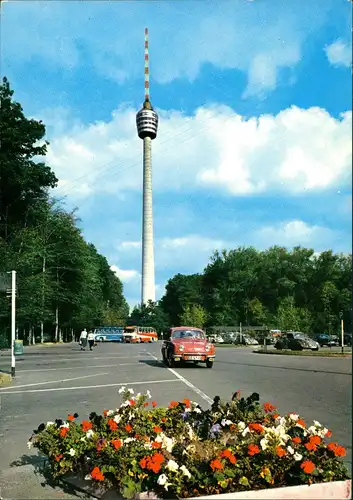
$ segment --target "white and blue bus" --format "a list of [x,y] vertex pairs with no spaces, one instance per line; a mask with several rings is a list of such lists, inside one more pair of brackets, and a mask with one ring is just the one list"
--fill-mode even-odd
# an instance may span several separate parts
[[119,326],[115,327],[99,327],[95,329],[94,333],[95,341],[104,342],[122,342],[123,340],[123,336],[124,328]]

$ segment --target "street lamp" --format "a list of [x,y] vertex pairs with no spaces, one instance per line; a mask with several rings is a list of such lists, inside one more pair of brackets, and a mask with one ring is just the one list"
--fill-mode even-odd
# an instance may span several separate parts
[[342,355],[344,352],[344,324],[343,315],[343,311],[340,311],[339,314],[341,326],[341,349]]

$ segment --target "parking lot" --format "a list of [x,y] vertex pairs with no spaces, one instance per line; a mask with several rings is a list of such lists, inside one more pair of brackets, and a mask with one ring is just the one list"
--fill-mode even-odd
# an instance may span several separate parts
[[[298,411],[308,421],[317,419],[333,431],[333,438],[348,449],[347,463],[351,462],[351,358],[335,359],[261,355],[252,353],[251,348],[219,348],[214,368],[210,370],[201,365],[171,369],[164,366],[160,361],[160,344],[133,345],[113,344],[101,344],[92,351],[81,351],[77,344],[44,347],[26,348],[24,356],[17,360],[16,378],[12,386],[0,389],[1,403],[1,426],[0,483],[3,498],[72,498],[60,492],[40,485],[40,479],[33,476],[33,458],[35,451],[29,451],[26,444],[33,429],[41,423],[76,412],[84,419],[92,411],[100,411],[118,407],[120,399],[118,391],[122,385],[131,386],[137,393],[149,389],[159,405],[166,405],[172,400],[182,400],[185,396],[207,407],[216,394],[228,399],[236,389],[247,395],[254,391],[260,394],[262,402],[269,401],[277,405],[281,412]],[[11,362],[7,352],[0,356],[0,368],[4,369]],[[12,466],[15,463],[24,465],[20,468]]]

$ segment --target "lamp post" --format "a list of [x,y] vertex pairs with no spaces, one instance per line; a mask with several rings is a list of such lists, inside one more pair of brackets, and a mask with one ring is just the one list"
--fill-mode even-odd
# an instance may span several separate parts
[[343,315],[343,311],[340,311],[339,315],[340,319],[341,329],[341,349],[342,355],[344,352],[344,324]]

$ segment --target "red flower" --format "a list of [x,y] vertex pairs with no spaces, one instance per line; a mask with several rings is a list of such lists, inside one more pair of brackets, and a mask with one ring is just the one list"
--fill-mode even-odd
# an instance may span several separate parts
[[267,413],[269,413],[273,412],[276,408],[276,406],[272,405],[272,404],[268,402],[263,404],[264,411]]
[[223,465],[221,461],[217,459],[215,459],[211,461],[210,466],[214,472],[216,470],[221,470],[223,469]]
[[304,460],[300,466],[300,467],[305,473],[310,474],[314,471],[316,466],[315,465],[312,461],[308,460]]
[[161,453],[158,452],[156,453],[152,456],[152,460],[156,463],[163,463],[164,459],[164,455]]
[[152,407],[154,407],[154,409],[157,405],[156,401],[152,401],[151,405],[152,403]]
[[260,450],[258,446],[253,444],[249,444],[251,445],[248,445],[248,454],[251,456],[255,455],[260,453]]
[[136,405],[136,401],[132,399],[130,400],[129,401],[130,406],[135,406]]
[[144,469],[152,470],[153,472],[157,473],[161,470],[161,465],[164,461],[164,457],[162,453],[158,452],[151,456],[153,457],[147,456],[142,458],[139,463],[141,468]]
[[161,422],[164,423],[168,420],[164,417],[162,419],[161,417]]
[[82,430],[85,432],[86,432],[91,429],[92,429],[92,423],[89,421],[84,421],[86,420],[82,421],[81,426]]
[[132,426],[129,424],[128,423],[125,427],[126,432],[131,432],[132,430]]
[[118,426],[114,419],[109,419],[107,423],[107,424],[112,432],[113,432],[118,429]]
[[160,442],[154,441],[152,443],[152,449],[160,449],[162,445],[161,444]]
[[232,454],[231,450],[227,449],[222,452],[221,451],[220,457],[222,458],[226,458],[231,462],[229,463],[235,464],[237,460],[236,461],[236,457]]
[[279,414],[273,414],[273,418],[276,419],[279,417]]
[[108,413],[109,410],[104,410],[103,413],[104,417],[106,417]]
[[64,455],[60,454],[56,456],[55,459],[58,463],[63,457],[63,456]]
[[122,441],[119,439],[114,439],[116,440],[112,440],[111,443],[116,450],[120,448],[122,445]]
[[75,417],[73,415],[69,414],[67,418],[67,420],[69,420],[71,422],[75,420]]
[[332,435],[332,431],[331,430],[327,430],[326,435],[325,433],[325,437],[330,438]]
[[144,458],[140,460],[139,464],[142,469],[145,469],[147,465],[147,461],[146,458]]
[[300,444],[301,442],[301,438],[297,436],[295,437],[293,437],[292,440],[293,443]]
[[183,400],[183,404],[187,407],[185,408],[190,408],[191,404],[191,403],[190,399],[186,398],[184,398]]
[[257,423],[250,423],[248,426],[250,431],[254,431],[260,433],[262,433],[264,431],[264,427],[261,424]]
[[316,445],[320,445],[321,442],[321,438],[319,436],[315,435],[316,436],[311,436],[309,439],[310,443]]
[[66,427],[62,427],[60,430],[60,436],[62,437],[66,437],[67,434],[69,429]]
[[276,449],[276,454],[278,457],[282,457],[286,455],[286,453],[285,449],[279,446],[277,446]]
[[104,479],[104,476],[102,472],[100,471],[99,467],[94,467],[94,468],[91,473],[91,477],[94,479],[101,481],[105,480]]
[[303,419],[298,419],[297,421],[297,425],[301,426],[305,428],[306,426],[306,425]]
[[317,451],[317,446],[314,444],[310,442],[304,444],[305,448],[309,451],[313,451],[313,452]]
[[150,403],[146,402],[142,405],[145,407],[147,407],[149,404]]
[[344,457],[346,454],[346,449],[342,446],[340,446],[336,443],[329,443],[327,447],[328,449],[334,453],[334,455],[340,457]]
[[178,406],[179,403],[175,401],[171,401],[170,406],[169,404],[169,408],[173,408]]
[[154,425],[153,430],[155,433],[159,433],[163,431],[162,430],[161,427],[157,426],[155,426]]

